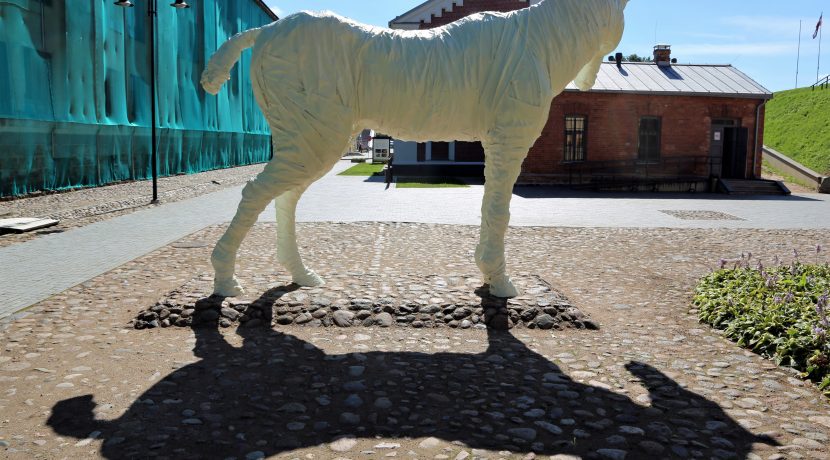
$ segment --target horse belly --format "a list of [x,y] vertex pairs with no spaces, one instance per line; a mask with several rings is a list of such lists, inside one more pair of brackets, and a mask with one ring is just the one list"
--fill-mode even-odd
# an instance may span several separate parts
[[[369,81],[361,99],[361,117],[367,126],[402,140],[417,141],[435,141],[474,140],[478,139],[482,124],[477,115],[482,112],[477,110],[478,100],[477,92],[471,90],[458,82],[440,78],[412,78],[410,74],[412,69],[396,69],[383,71],[379,69],[374,75],[364,74],[364,81]],[[371,66],[363,71],[372,72]]]

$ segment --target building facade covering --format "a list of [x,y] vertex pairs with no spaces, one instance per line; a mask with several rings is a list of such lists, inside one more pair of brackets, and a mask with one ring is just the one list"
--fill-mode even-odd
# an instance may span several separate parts
[[151,86],[150,59],[155,58],[159,171],[160,176],[196,172],[269,160],[271,150],[268,126],[254,101],[248,77],[250,53],[234,68],[230,84],[216,97],[208,95],[198,86],[201,72],[210,55],[231,35],[278,19],[261,0],[202,0],[190,2],[190,9],[170,8],[167,2],[158,2],[155,50],[149,47],[150,22],[147,12],[147,0],[134,0],[135,8],[117,7],[112,0],[9,0],[0,3],[0,196],[6,197],[39,191],[98,185],[150,177]]
[[[717,178],[750,179],[761,177],[764,103],[773,96],[770,92],[734,67],[727,65],[679,65],[672,59],[669,45],[655,46],[654,61],[641,63],[622,62],[621,56],[612,56],[602,65],[595,85],[589,92],[581,92],[572,84],[553,101],[548,122],[524,163],[519,183],[614,184],[633,187],[639,184],[670,190],[673,183],[681,189],[707,187]],[[398,174],[481,174],[484,154],[480,144],[464,142],[415,144],[396,141],[395,161]],[[425,29],[442,26],[471,14],[484,11],[513,11],[538,2],[531,0],[429,0],[390,21],[390,27],[402,29]]]

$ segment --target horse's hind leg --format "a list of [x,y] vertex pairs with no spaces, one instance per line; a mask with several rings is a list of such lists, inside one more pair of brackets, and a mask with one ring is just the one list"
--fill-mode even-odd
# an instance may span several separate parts
[[308,186],[303,186],[291,190],[277,197],[275,201],[277,225],[277,257],[279,262],[291,273],[293,282],[299,285],[310,287],[324,285],[324,280],[314,272],[305,266],[300,256],[296,240],[296,228],[295,219],[297,203]]
[[214,293],[220,295],[229,297],[241,295],[245,292],[234,275],[237,252],[244,238],[269,202],[287,191],[301,187],[305,187],[316,177],[317,171],[311,171],[304,165],[275,155],[262,172],[246,184],[242,191],[242,197],[236,213],[229,226],[217,243],[211,255],[211,262],[215,270]]

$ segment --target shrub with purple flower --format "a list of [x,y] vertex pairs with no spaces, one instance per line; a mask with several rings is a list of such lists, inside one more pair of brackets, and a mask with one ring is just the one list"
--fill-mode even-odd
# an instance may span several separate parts
[[798,249],[792,251],[792,261],[786,266],[776,255],[772,266],[766,267],[757,255],[754,269],[749,266],[754,254],[741,254],[741,258],[719,259],[719,270],[701,279],[695,291],[694,303],[701,321],[723,330],[725,335],[739,344],[775,360],[778,364],[792,367],[801,371],[803,376],[817,382],[826,395],[830,396],[830,287],[830,264],[819,260],[823,253],[821,245],[815,245],[816,264],[800,262]]

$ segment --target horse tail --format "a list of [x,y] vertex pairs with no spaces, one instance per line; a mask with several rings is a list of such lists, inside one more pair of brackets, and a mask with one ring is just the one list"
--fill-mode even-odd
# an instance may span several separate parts
[[218,93],[223,85],[230,77],[230,70],[238,60],[243,51],[253,46],[257,38],[261,32],[263,28],[255,28],[236,34],[223,44],[220,47],[211,57],[201,77],[200,83],[207,92],[214,95]]

